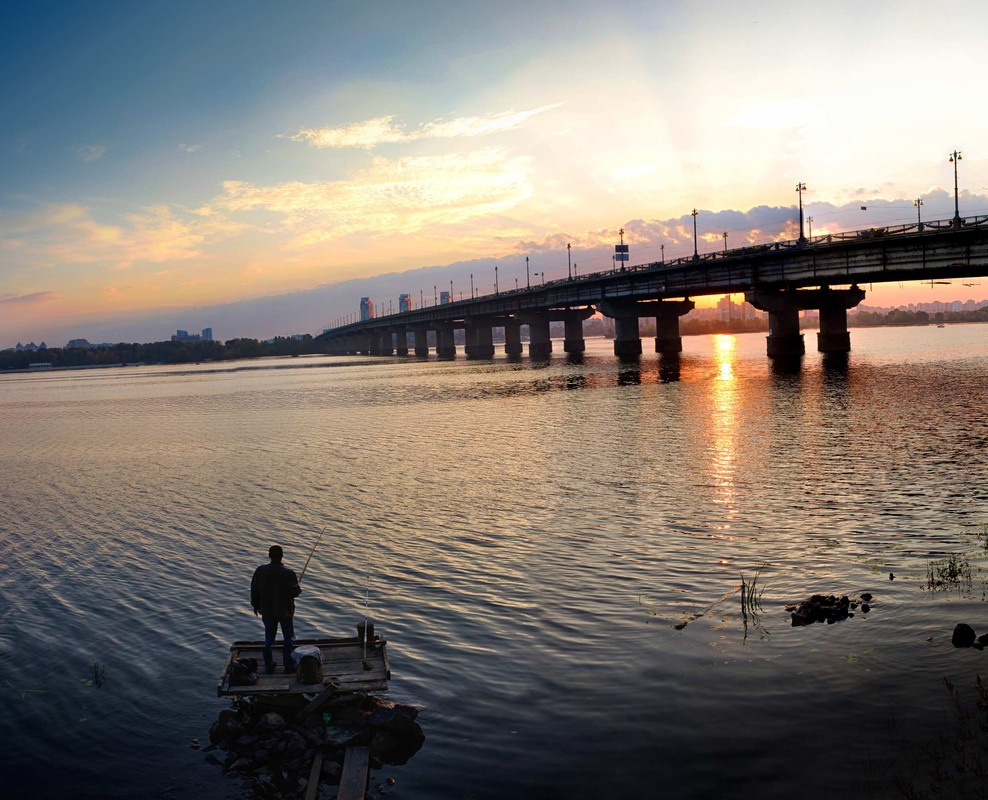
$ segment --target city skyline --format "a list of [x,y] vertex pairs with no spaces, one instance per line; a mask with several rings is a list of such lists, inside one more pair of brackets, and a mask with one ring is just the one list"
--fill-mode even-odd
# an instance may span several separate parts
[[[545,279],[566,276],[568,243],[581,272],[606,270],[622,227],[635,264],[688,255],[693,247],[691,208],[697,208],[700,251],[798,235],[795,186],[805,182],[804,212],[814,234],[953,216],[955,167],[961,215],[988,214],[988,159],[976,148],[988,130],[988,111],[969,101],[963,79],[987,62],[977,24],[959,26],[949,41],[928,36],[929,3],[832,4],[827,14],[774,2],[744,9],[720,2],[680,8],[633,2],[577,3],[565,16],[546,3],[505,3],[480,26],[473,10],[455,4],[355,6],[309,2],[278,10],[260,3],[197,5],[180,2],[166,7],[58,4],[59,14],[30,6],[5,9],[0,167],[6,176],[0,202],[0,349],[21,340],[152,341],[209,320],[234,336],[261,338],[301,329],[316,333],[369,298],[385,308],[406,292],[413,302],[450,282],[465,293],[474,274],[480,292],[490,292],[499,266],[502,289],[524,274],[525,257]],[[865,303],[889,307],[933,300],[981,299],[979,286],[875,285]],[[950,13],[980,20],[987,14],[977,3],[959,3]]]

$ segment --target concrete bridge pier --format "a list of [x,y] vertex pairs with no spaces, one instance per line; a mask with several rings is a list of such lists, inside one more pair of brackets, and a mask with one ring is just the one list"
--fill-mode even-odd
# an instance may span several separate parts
[[423,326],[412,327],[414,335],[414,354],[418,357],[427,357],[429,353],[428,338],[428,328]]
[[817,350],[823,353],[846,353],[850,351],[850,336],[847,326],[847,310],[858,305],[864,298],[866,292],[854,284],[849,290],[840,290],[820,289],[822,295],[819,311],[820,329],[817,335]]
[[395,351],[397,356],[409,356],[408,339],[408,329],[404,326],[395,328]]
[[504,319],[504,332],[505,344],[504,351],[507,356],[519,356],[523,353],[523,349],[520,332],[521,323],[516,319]]
[[359,336],[355,335],[351,335],[346,338],[346,343],[345,347],[347,355],[356,355],[359,351]]
[[375,346],[376,335],[369,331],[365,331],[357,336],[358,344],[358,351],[361,355],[368,356],[373,354],[373,349]]
[[449,359],[455,358],[456,354],[456,350],[454,336],[454,327],[450,324],[436,324],[436,350],[438,358]]
[[465,353],[468,358],[475,359],[486,359],[493,358],[495,350],[493,342],[492,327],[490,320],[484,319],[468,319],[465,330]]
[[552,345],[550,331],[550,319],[548,314],[526,315],[524,321],[529,325],[529,358],[542,359],[548,358],[552,352]]
[[385,356],[391,356],[394,352],[392,332],[388,330],[376,333],[378,344],[376,355]]
[[821,330],[818,336],[818,349],[822,352],[848,352],[850,348],[850,338],[847,329],[846,310],[860,304],[866,293],[855,285],[845,290],[834,290],[825,286],[818,289],[788,290],[753,289],[746,292],[746,300],[758,309],[769,313],[769,335],[767,339],[767,353],[769,357],[790,357],[803,355],[806,351],[803,336],[799,330],[799,310],[819,309]]
[[615,356],[633,356],[642,354],[642,344],[639,331],[639,318],[635,316],[614,316],[615,329],[614,350]]
[[657,301],[655,311],[656,328],[655,345],[655,352],[670,355],[682,353],[682,339],[679,328],[679,317],[683,316],[693,310],[695,304],[692,300],[687,299],[680,301]]
[[572,354],[584,353],[586,347],[583,329],[583,321],[593,315],[596,311],[591,307],[578,309],[567,309],[558,316],[564,323],[564,337],[563,348],[564,352]]

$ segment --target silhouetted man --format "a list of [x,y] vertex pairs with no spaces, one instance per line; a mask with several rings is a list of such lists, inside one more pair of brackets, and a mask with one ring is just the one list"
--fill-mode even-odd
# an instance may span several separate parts
[[283,551],[279,545],[272,545],[268,553],[271,562],[260,566],[255,570],[251,583],[251,603],[256,617],[260,613],[265,628],[265,644],[263,650],[263,657],[266,672],[273,673],[276,668],[272,652],[279,624],[283,635],[283,657],[285,672],[294,672],[295,668],[292,656],[294,634],[293,617],[295,609],[294,599],[302,592],[295,572],[282,565]]

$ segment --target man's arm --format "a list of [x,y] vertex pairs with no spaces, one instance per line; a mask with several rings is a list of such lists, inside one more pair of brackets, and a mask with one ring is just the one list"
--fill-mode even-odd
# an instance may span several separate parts
[[260,604],[259,569],[254,572],[251,582],[250,600],[255,616],[258,616],[258,612]]

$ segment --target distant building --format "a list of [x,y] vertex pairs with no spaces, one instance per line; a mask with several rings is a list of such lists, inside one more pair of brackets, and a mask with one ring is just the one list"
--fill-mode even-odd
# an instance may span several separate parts
[[201,334],[190,334],[187,330],[178,329],[175,334],[171,337],[171,342],[187,342],[212,341],[212,328],[204,328]]
[[29,369],[33,371],[36,370],[40,370],[53,369],[53,364],[49,362],[34,362],[29,364]]
[[374,318],[374,307],[372,302],[369,297],[362,297],[360,300],[360,321],[366,321]]
[[452,302],[452,296],[450,292],[446,291],[441,291],[439,296],[439,300],[440,304],[447,304]]
[[92,346],[88,340],[84,338],[77,339],[72,339],[66,344],[66,348],[87,348]]
[[40,344],[36,344],[32,341],[25,345],[18,342],[14,350],[19,352],[26,351],[35,352],[39,350],[48,349],[46,344],[43,340]]
[[411,296],[407,293],[403,293],[399,295],[399,312],[407,312],[412,310],[413,306]]

